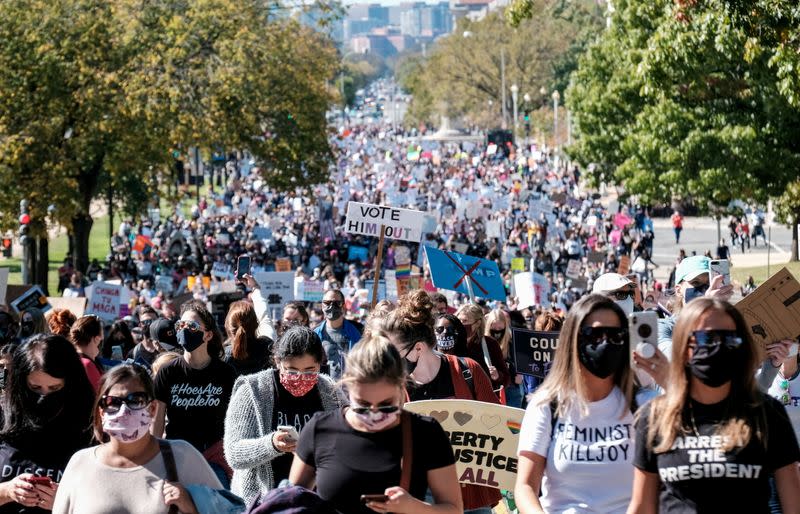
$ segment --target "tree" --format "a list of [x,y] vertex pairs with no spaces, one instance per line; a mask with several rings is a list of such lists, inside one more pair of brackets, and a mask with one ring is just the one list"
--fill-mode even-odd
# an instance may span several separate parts
[[791,182],[787,185],[785,190],[774,203],[776,218],[779,222],[786,224],[790,227],[792,236],[792,242],[790,256],[790,261],[798,261],[798,223],[800,223],[800,179]]

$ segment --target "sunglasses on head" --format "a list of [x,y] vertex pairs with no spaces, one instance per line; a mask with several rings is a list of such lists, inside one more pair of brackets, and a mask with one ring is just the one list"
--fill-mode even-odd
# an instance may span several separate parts
[[385,405],[376,407],[354,406],[351,405],[351,409],[354,413],[359,414],[365,414],[369,412],[378,412],[386,414],[390,414],[397,411],[401,408],[396,405]]
[[619,301],[623,301],[629,298],[634,298],[635,294],[634,290],[619,290],[611,293],[610,294],[614,299]]
[[615,345],[622,345],[627,343],[628,339],[628,329],[619,327],[583,327],[579,329],[578,338],[578,342],[583,345],[590,344],[597,344],[606,341]]
[[176,332],[185,329],[192,331],[200,331],[203,329],[198,322],[191,320],[178,320],[175,324],[175,328]]
[[706,346],[709,347],[714,347],[722,344],[729,348],[738,348],[743,343],[743,339],[739,337],[736,331],[726,330],[701,330],[692,332],[693,343],[698,347]]
[[132,410],[139,410],[145,408],[151,401],[151,399],[146,392],[134,392],[122,397],[107,395],[103,395],[100,400],[100,408],[105,412],[112,414],[117,413],[121,408],[123,404]]

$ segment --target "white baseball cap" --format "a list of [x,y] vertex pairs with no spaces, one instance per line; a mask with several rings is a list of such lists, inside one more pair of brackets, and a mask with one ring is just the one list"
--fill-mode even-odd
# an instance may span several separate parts
[[633,285],[634,283],[623,275],[616,273],[605,273],[597,278],[594,282],[592,289],[592,293],[601,293],[618,290],[629,285]]

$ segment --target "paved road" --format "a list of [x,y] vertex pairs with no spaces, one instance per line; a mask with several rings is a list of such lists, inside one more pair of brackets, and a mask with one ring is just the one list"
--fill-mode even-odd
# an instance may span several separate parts
[[[680,248],[685,249],[688,256],[694,251],[701,255],[710,249],[713,255],[716,251],[717,229],[716,221],[711,218],[701,217],[684,219],[684,229],[681,235],[680,245],[676,245],[670,219],[654,219],[655,236],[653,261],[661,267],[655,271],[656,278],[664,280],[668,277],[670,269],[674,263]],[[772,229],[772,246],[770,260],[772,264],[788,262],[791,243],[791,233],[788,227],[778,225]],[[739,248],[732,248],[732,266],[737,267],[765,266],[767,262],[767,250],[760,237],[758,248],[752,247],[743,254]],[[722,236],[730,247],[728,228],[723,221]]]

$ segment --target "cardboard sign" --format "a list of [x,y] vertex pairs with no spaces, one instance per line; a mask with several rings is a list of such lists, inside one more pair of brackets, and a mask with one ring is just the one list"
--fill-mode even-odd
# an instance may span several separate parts
[[433,417],[438,421],[447,434],[454,452],[459,483],[480,485],[500,489],[513,490],[517,473],[517,449],[524,410],[496,404],[467,400],[427,400],[405,403],[404,410]]
[[518,373],[544,378],[549,370],[558,344],[559,332],[540,332],[513,328],[512,333],[512,344],[515,363]]
[[621,275],[627,275],[630,270],[631,259],[628,255],[624,255],[620,257],[619,262],[617,273]]
[[736,309],[744,316],[754,341],[764,346],[783,339],[796,340],[800,335],[800,284],[785,266],[735,305]]
[[506,302],[506,293],[501,274],[496,262],[453,252],[449,252],[427,247],[425,248],[434,286],[438,288],[456,291],[466,295],[470,293],[466,280],[470,281],[473,294],[479,297]]
[[581,264],[580,260],[576,259],[570,259],[568,263],[567,268],[565,274],[567,277],[575,279],[579,277],[581,269]]
[[17,314],[19,314],[26,309],[37,308],[42,312],[46,312],[52,307],[47,301],[47,299],[42,290],[39,286],[33,286],[23,294],[10,303],[11,306]]
[[292,271],[292,264],[290,258],[275,258],[275,270],[278,272],[288,272]]
[[521,310],[538,304],[534,293],[533,280],[531,272],[516,273],[513,277],[515,293],[517,299],[517,308]]
[[261,272],[254,275],[255,279],[259,285],[262,295],[270,308],[281,307],[294,299],[294,272]]
[[419,243],[422,237],[422,228],[425,222],[425,212],[356,202],[348,202],[345,229],[347,233],[369,236],[380,236],[381,226],[385,226],[385,237]]
[[84,315],[88,299],[84,297],[47,297],[48,302],[54,309],[66,309],[73,313],[76,317],[80,317]]
[[550,298],[549,300],[550,285],[547,279],[544,275],[537,273],[532,273],[532,278],[534,293],[536,304],[544,308],[550,307]]
[[94,314],[103,320],[113,322],[120,318],[120,310],[122,290],[122,286],[103,282],[94,282],[91,286],[91,290],[88,294],[89,299],[86,314]]
[[321,302],[324,295],[324,283],[321,281],[303,280],[303,296],[302,300],[308,302]]
[[605,255],[603,252],[591,251],[587,257],[587,262],[594,264],[602,264],[605,260]]

